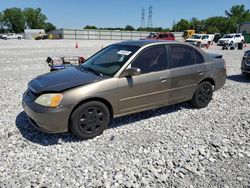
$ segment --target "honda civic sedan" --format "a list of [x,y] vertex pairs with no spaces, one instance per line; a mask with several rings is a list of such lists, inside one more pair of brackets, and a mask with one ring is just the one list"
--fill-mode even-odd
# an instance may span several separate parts
[[98,52],[88,59],[81,65],[41,75],[29,82],[27,91],[23,94],[23,100],[22,104],[28,118],[32,124],[42,131],[52,133],[66,132],[70,130],[81,139],[89,139],[101,134],[108,126],[111,119],[122,116],[168,105],[189,101],[196,108],[202,108],[207,106],[212,99],[213,92],[219,89],[224,85],[226,78],[225,62],[219,54],[208,54],[192,45],[173,41],[154,41],[140,40],[138,41],[126,41],[111,45]]

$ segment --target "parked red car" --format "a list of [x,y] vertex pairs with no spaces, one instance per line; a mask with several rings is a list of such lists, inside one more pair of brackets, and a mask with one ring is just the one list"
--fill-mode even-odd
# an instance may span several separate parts
[[146,37],[146,40],[175,40],[175,37],[173,33],[169,32],[160,32],[158,33],[150,33],[149,36]]

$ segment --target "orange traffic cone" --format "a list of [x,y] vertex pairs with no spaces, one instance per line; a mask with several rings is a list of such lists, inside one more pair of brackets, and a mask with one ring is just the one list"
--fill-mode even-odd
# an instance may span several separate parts
[[75,48],[76,48],[80,47],[78,46],[78,42],[76,42]]

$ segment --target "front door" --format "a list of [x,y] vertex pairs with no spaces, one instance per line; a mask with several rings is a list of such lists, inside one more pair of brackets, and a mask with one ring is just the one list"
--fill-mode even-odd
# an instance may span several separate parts
[[137,56],[130,66],[142,69],[141,70],[141,74],[137,76],[127,77],[123,77],[118,79],[118,90],[119,110],[121,114],[136,112],[151,108],[160,106],[168,103],[168,98],[170,86],[170,72],[168,69],[168,60],[165,45],[156,45],[145,49]]

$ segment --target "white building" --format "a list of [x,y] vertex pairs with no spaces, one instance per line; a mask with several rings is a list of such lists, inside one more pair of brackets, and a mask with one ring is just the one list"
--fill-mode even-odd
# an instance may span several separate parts
[[24,32],[25,38],[28,39],[34,39],[35,36],[39,34],[45,34],[45,30],[43,29],[25,29]]

